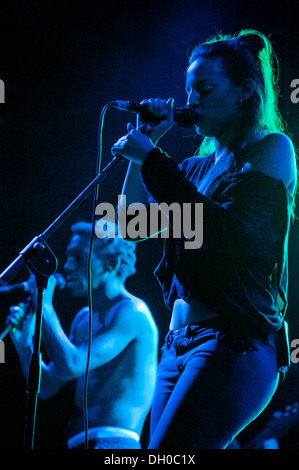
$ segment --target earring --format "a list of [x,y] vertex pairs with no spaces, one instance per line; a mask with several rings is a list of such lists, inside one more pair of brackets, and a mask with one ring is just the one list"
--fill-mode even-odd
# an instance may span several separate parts
[[243,99],[240,99],[239,103],[239,107],[242,108],[243,106]]

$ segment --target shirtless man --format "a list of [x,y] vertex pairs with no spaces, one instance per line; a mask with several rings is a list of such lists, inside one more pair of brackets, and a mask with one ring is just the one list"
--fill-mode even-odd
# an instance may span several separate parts
[[[140,437],[144,422],[152,402],[156,378],[158,333],[157,328],[149,309],[145,303],[128,292],[125,287],[126,278],[135,273],[135,245],[120,238],[106,238],[101,239],[95,237],[91,270],[93,316],[92,325],[93,329],[88,386],[88,448],[140,448]],[[52,300],[56,282],[53,275],[44,294],[42,339],[50,360],[48,364],[42,363],[40,398],[46,399],[54,395],[68,381],[76,379],[75,403],[76,409],[67,430],[68,448],[84,448],[85,436],[83,414],[83,393],[85,378],[87,355],[89,323],[88,307],[81,309],[73,319],[69,337],[63,330],[53,306]],[[86,296],[88,287],[87,266],[91,225],[80,221],[72,227],[73,234],[67,249],[67,260],[65,267],[67,285],[74,296]],[[20,359],[24,373],[27,377],[34,318],[28,316],[24,322],[21,330],[17,329],[11,335]]]

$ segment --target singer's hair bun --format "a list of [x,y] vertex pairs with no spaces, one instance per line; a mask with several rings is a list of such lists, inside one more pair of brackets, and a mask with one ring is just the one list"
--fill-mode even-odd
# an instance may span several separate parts
[[246,31],[242,31],[236,39],[238,43],[242,46],[246,47],[252,54],[254,57],[258,58],[259,55],[263,50],[268,49],[268,42],[266,42],[265,37],[260,33],[256,31],[248,31],[244,30]]
[[[262,56],[271,58],[273,52],[271,43],[267,37],[258,31],[251,29],[244,29],[234,35],[223,35],[222,33],[218,33],[194,48],[189,57],[189,64],[199,56],[208,56],[212,57],[219,56],[225,57],[230,56],[237,58],[238,62],[244,58],[246,61],[251,60],[247,53],[243,51],[249,51],[254,58],[258,59]],[[239,67],[243,67],[245,64],[239,63]]]

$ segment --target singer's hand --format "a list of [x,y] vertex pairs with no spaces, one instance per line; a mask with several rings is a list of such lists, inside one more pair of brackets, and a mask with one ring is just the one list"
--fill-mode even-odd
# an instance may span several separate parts
[[[147,134],[155,145],[156,145],[159,139],[172,127],[174,123],[173,118],[173,105],[174,101],[172,97],[167,100],[157,98],[155,99],[152,98],[148,100],[143,100],[140,104],[146,107],[150,113],[158,117],[165,117],[160,123],[152,127],[151,131],[147,132]],[[140,116],[138,114],[138,129],[144,124],[142,121]]]
[[14,343],[17,343],[23,347],[27,347],[31,346],[34,333],[35,329],[35,315],[30,314],[32,313],[27,314],[26,307],[24,303],[20,303],[16,306],[10,307],[10,314],[7,318],[6,323],[8,325],[12,325],[13,329],[11,330],[10,335]]
[[155,147],[150,138],[140,132],[141,131],[136,130],[132,124],[128,124],[127,128],[128,134],[122,137],[115,143],[111,149],[112,155],[119,155],[127,159],[132,161],[137,164],[142,165],[149,152]]
[[6,326],[11,325],[14,329],[21,330],[22,328],[23,322],[25,318],[26,312],[26,307],[24,303],[19,303],[18,305],[12,306],[10,308],[10,313],[7,318],[6,321]]
[[54,293],[56,285],[56,279],[54,275],[51,275],[48,280],[47,287],[44,292],[43,298],[43,302],[44,306],[48,305],[52,306],[53,298]]

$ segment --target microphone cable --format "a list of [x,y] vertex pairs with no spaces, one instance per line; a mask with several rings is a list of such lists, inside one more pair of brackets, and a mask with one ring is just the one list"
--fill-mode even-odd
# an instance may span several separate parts
[[[92,212],[92,225],[91,229],[89,250],[87,266],[88,292],[88,316],[89,316],[87,357],[85,375],[83,397],[83,413],[84,427],[85,449],[88,449],[88,382],[90,366],[90,361],[92,342],[92,330],[93,318],[92,307],[93,309],[92,300],[92,290],[91,281],[92,276],[91,271],[92,255],[94,242],[95,220],[95,209],[98,198],[99,190],[99,185],[97,185],[94,190]],[[96,177],[98,176],[101,170],[101,166],[103,146],[103,131],[104,119],[107,109],[112,106],[110,101],[102,108],[99,120],[98,131],[98,143],[96,169]],[[166,229],[162,229],[156,233],[158,234],[162,232]],[[152,237],[148,237],[139,241],[143,241]]]
[[[90,365],[90,361],[92,342],[92,331],[93,315],[92,311],[93,307],[92,302],[92,287],[91,283],[92,279],[91,270],[93,246],[94,242],[95,218],[95,209],[99,191],[99,185],[97,185],[94,190],[92,216],[92,225],[91,229],[89,250],[87,266],[88,292],[88,316],[89,316],[87,357],[83,396],[83,416],[84,422],[85,444],[85,449],[88,449],[88,382]],[[100,172],[101,168],[103,142],[102,141],[104,118],[109,104],[106,104],[101,111],[98,128],[98,143],[96,167],[96,178]]]

